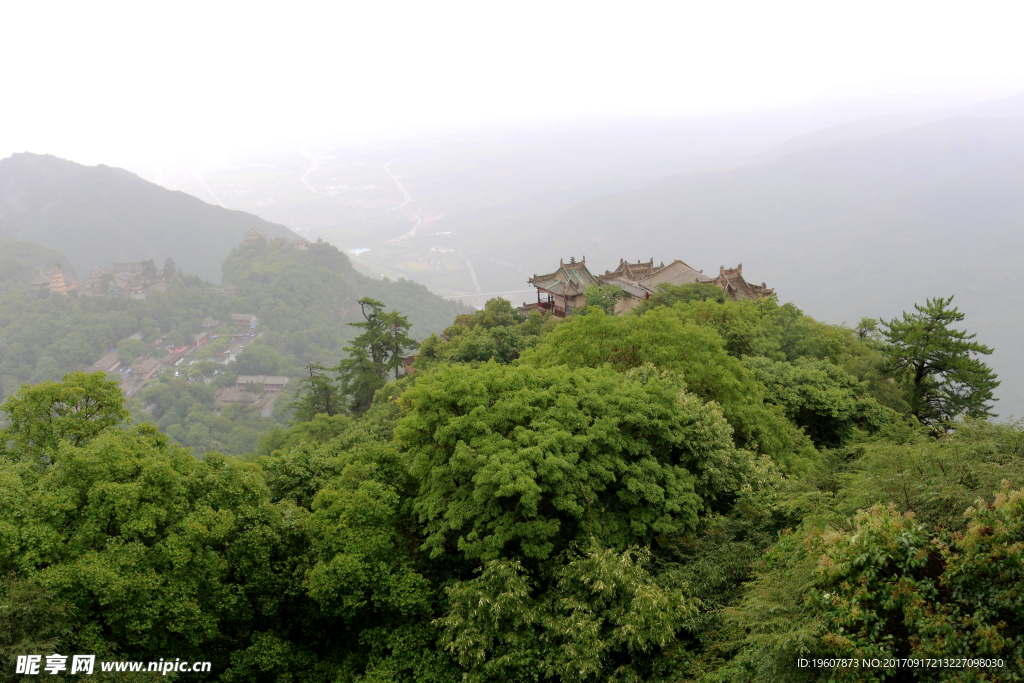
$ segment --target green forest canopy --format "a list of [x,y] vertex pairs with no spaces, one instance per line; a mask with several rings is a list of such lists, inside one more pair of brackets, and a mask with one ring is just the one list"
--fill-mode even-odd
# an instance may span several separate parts
[[423,341],[415,374],[381,388],[364,415],[315,416],[263,440],[256,463],[210,451],[197,460],[148,424],[126,425],[118,391],[99,376],[79,375],[23,388],[3,406],[11,421],[0,437],[0,568],[5,621],[0,636],[3,657],[29,651],[94,652],[102,659],[208,658],[214,669],[200,681],[719,681],[906,680],[908,668],[796,667],[797,658],[984,657],[964,668],[920,670],[936,680],[1014,680],[1024,675],[1020,580],[1024,565],[1024,428],[971,418],[929,429],[912,418],[909,389],[894,380],[886,360],[889,341],[869,323],[853,330],[823,325],[776,301],[685,301],[615,318],[596,310],[559,321],[494,301]]

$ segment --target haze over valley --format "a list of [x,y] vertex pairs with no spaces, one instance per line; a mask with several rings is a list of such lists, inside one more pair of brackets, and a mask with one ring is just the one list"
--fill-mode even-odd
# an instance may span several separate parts
[[620,259],[668,261],[678,258],[709,273],[742,263],[749,278],[767,282],[784,301],[794,301],[817,319],[853,325],[863,316],[890,319],[926,297],[955,294],[971,330],[997,349],[991,361],[1004,381],[997,393],[1001,415],[1024,415],[1024,373],[1014,359],[1024,353],[1022,323],[1005,313],[1024,304],[1011,280],[1024,254],[1021,240],[1024,149],[1024,94],[914,111],[923,103],[878,99],[710,118],[615,120],[447,130],[411,139],[382,137],[359,143],[318,143],[245,154],[216,166],[146,169],[151,178],[196,197],[288,227],[310,239],[323,238],[346,252],[357,269],[375,276],[412,278],[440,294],[478,307],[494,294],[518,304],[537,296],[525,282],[533,273],[548,272],[560,258],[585,257],[593,270],[613,269]]

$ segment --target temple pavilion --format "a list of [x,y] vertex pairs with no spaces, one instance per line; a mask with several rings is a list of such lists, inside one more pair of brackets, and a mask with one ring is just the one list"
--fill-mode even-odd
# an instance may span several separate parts
[[578,263],[573,256],[568,264],[560,259],[560,266],[556,271],[545,275],[535,275],[527,281],[537,289],[537,308],[550,311],[556,316],[563,317],[583,307],[586,288],[593,286],[600,286],[599,280],[588,270],[584,258]]

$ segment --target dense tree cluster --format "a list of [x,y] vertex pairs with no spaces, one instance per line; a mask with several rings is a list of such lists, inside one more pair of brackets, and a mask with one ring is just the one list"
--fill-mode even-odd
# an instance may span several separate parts
[[[609,315],[607,301],[592,296],[585,313],[559,321],[535,312],[526,318],[498,299],[423,341],[412,374],[394,380],[392,358],[407,354],[397,336],[409,323],[366,298],[346,362],[327,370],[309,366],[289,429],[276,428],[260,440],[254,463],[209,451],[198,460],[149,425],[132,425],[115,389],[100,376],[80,375],[23,389],[2,406],[8,415],[0,461],[0,657],[29,647],[141,660],[181,656],[214,661],[210,681],[719,681],[908,680],[908,669],[796,667],[802,658],[979,657],[1000,659],[1001,667],[923,671],[936,680],[1018,680],[1024,673],[1020,578],[1024,573],[1024,428],[973,418],[971,404],[928,425],[915,416],[917,391],[894,360],[904,350],[869,320],[854,330],[823,325],[774,300],[738,302],[671,287],[633,314]],[[209,396],[180,378],[154,400],[161,412],[187,420]]]

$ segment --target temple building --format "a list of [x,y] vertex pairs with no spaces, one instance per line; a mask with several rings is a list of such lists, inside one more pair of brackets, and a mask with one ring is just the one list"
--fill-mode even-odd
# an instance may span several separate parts
[[[102,296],[108,293],[104,285],[104,276],[108,272],[97,266],[85,277],[82,293],[91,296]],[[113,277],[112,275],[109,282],[113,283]]]
[[267,241],[266,233],[254,226],[243,235],[243,245],[250,245]]
[[49,280],[50,282],[49,289],[51,293],[58,293],[66,296],[70,291],[76,289],[77,283],[64,275],[59,265],[55,264],[49,274]]
[[666,266],[663,261],[655,267],[653,258],[647,262],[630,263],[622,259],[618,267],[613,271],[607,271],[599,278],[601,285],[618,287],[627,295],[617,302],[615,308],[616,313],[626,312],[636,307],[640,302],[649,298],[662,283],[673,285],[700,283],[712,283],[713,279],[680,260],[676,260]]
[[591,286],[609,286],[619,288],[626,295],[615,304],[615,313],[629,312],[657,291],[660,285],[707,284],[715,285],[737,300],[763,298],[775,293],[763,283],[759,286],[748,283],[743,277],[741,264],[734,269],[720,268],[719,276],[714,278],[678,259],[666,265],[663,261],[656,266],[653,258],[648,261],[629,262],[621,258],[616,270],[606,270],[603,275],[596,277],[586,268],[585,258],[578,263],[573,257],[568,264],[561,260],[559,269],[550,274],[532,277],[527,282],[537,288],[538,299],[536,304],[525,305],[520,310],[524,313],[534,309],[549,310],[556,316],[563,317],[583,307],[586,289]]
[[563,317],[583,307],[586,288],[600,285],[599,280],[586,268],[585,257],[578,264],[573,256],[567,264],[561,259],[559,269],[550,274],[534,276],[527,281],[537,289],[537,302],[535,306],[527,306],[527,308],[537,308],[549,311],[557,317]]

